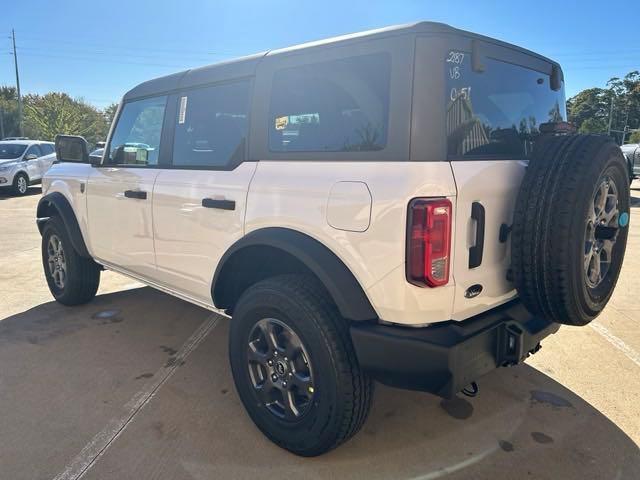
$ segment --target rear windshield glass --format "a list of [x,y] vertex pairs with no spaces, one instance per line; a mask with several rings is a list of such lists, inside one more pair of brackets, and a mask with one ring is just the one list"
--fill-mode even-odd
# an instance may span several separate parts
[[466,52],[450,51],[445,59],[447,86],[446,92],[447,112],[447,139],[449,159],[492,158],[528,159],[542,123],[566,121],[566,108],[563,88],[557,91],[550,89],[550,76],[521,66],[488,58],[483,60],[484,72],[473,72],[471,66],[471,55]]
[[6,144],[0,144],[0,159],[8,159],[17,158],[21,156],[24,152],[27,146],[28,145],[18,144],[4,143]]

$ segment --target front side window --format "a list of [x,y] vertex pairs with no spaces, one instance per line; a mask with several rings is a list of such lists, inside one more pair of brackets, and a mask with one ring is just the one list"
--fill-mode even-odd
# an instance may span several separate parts
[[33,145],[28,148],[24,158],[26,158],[30,155],[35,155],[36,159],[37,158],[43,155],[42,154],[41,151],[38,145]]
[[183,166],[200,167],[223,167],[237,164],[243,160],[248,127],[249,91],[249,82],[243,81],[197,89],[181,93],[178,97],[178,106],[176,118],[173,157],[173,165],[177,167]]
[[124,105],[110,142],[107,163],[118,165],[135,165],[139,166],[152,165],[157,165],[162,127],[166,102],[166,96],[128,102]]
[[268,127],[270,150],[278,152],[349,152],[382,150],[386,145],[388,121],[391,61],[389,55],[381,53],[360,56],[284,69],[274,74]]
[[522,159],[529,158],[541,124],[566,121],[566,109],[563,89],[555,91],[550,88],[550,76],[531,69],[490,58],[484,60],[484,72],[474,72],[471,67],[471,55],[467,52],[450,51],[444,62],[447,82],[446,97],[447,111],[446,116],[448,153],[449,159],[464,158],[499,158]]

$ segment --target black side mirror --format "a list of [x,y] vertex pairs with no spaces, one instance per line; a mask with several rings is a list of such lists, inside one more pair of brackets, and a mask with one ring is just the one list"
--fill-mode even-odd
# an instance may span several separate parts
[[57,160],[61,162],[89,163],[88,145],[85,139],[81,136],[61,135],[57,135],[55,138],[55,149]]

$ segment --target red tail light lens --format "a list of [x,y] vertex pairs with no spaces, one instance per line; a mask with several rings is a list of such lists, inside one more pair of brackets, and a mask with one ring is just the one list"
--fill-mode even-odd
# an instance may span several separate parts
[[449,282],[451,238],[451,219],[452,205],[450,201],[442,198],[432,199],[419,198],[413,200],[409,203],[407,230],[406,275],[409,282],[416,285],[434,287],[445,285]]

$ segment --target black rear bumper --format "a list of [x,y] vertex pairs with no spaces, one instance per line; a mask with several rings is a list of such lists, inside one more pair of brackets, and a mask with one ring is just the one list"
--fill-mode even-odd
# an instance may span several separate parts
[[449,399],[474,380],[500,366],[514,365],[522,361],[530,354],[538,350],[542,339],[558,330],[559,325],[531,314],[516,300],[464,321],[449,321],[422,328],[392,326],[370,323],[354,323],[351,327],[351,337],[361,366],[377,380],[385,384],[401,388],[429,392]]

